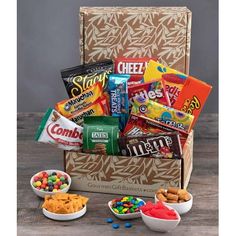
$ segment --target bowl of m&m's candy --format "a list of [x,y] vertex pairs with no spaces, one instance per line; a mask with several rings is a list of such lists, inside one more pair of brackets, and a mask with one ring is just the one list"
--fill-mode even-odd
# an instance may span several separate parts
[[108,205],[111,211],[117,218],[122,219],[132,219],[141,217],[140,210],[139,208],[144,205],[145,205],[145,203],[141,198],[137,198],[132,196],[125,196],[123,197],[114,199],[108,202]]
[[30,179],[30,184],[35,194],[40,197],[43,198],[47,195],[53,195],[56,193],[62,192],[66,193],[69,189],[71,184],[71,180],[70,176],[66,173],[62,171],[58,170],[45,170],[39,172],[32,176],[31,181]]

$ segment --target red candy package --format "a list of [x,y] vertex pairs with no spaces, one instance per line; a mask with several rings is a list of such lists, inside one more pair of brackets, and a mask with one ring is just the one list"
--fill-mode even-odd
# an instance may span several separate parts
[[144,72],[146,68],[148,63],[151,59],[154,60],[156,60],[155,59],[147,57],[139,58],[128,58],[122,57],[120,58],[116,58],[115,61],[115,73],[120,74],[130,74],[131,76],[128,82],[128,86],[130,86],[142,83],[143,82],[143,78]]
[[[122,135],[125,136],[133,136],[148,135],[166,132],[174,132],[175,130],[171,128],[160,124],[154,120],[144,117],[138,116],[131,114],[124,130]],[[179,131],[180,136],[180,140],[182,149],[186,141],[188,135],[184,133],[180,132]]]
[[160,103],[164,105],[169,106],[171,105],[170,102],[168,94],[165,87],[165,82],[163,79],[159,79],[159,80],[148,83],[144,83],[132,86],[128,88],[129,103],[130,107],[133,105],[133,98],[137,96],[140,96],[144,98],[147,98],[153,101]]

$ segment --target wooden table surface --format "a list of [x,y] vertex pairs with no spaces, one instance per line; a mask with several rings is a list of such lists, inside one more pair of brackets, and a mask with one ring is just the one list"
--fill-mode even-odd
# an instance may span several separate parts
[[[81,194],[89,197],[88,210],[86,214],[81,218],[73,221],[65,222],[59,222],[48,219],[42,214],[41,205],[43,201],[33,193],[29,183],[31,176],[40,170],[49,169],[59,169],[63,170],[63,156],[62,151],[49,145],[37,143],[33,139],[36,130],[41,120],[43,113],[18,113],[18,130],[17,134],[18,138],[17,150],[18,154],[17,187],[17,204],[18,236],[46,235],[50,236],[57,235],[83,235],[87,236],[100,235],[174,235],[182,236],[209,235],[218,235],[218,116],[215,114],[202,114],[195,129],[193,164],[193,170],[188,190],[194,195],[194,203],[191,211],[185,215],[183,215],[180,223],[174,231],[164,234],[151,231],[143,224],[141,219],[132,220],[133,227],[129,229],[124,228],[124,222],[114,218],[107,206],[107,202],[118,195],[84,192],[78,192]],[[112,217],[116,223],[120,223],[120,228],[116,230],[112,229],[110,224],[105,223],[105,218]],[[145,200],[154,200],[151,198],[142,198]]]

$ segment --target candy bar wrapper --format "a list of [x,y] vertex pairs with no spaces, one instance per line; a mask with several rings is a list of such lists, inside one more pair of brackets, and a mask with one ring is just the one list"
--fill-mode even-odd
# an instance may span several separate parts
[[134,86],[128,88],[128,91],[130,110],[133,104],[133,97],[140,96],[144,98],[147,98],[153,101],[160,103],[164,105],[170,106],[170,102],[168,94],[165,88],[165,83],[163,79],[160,79],[160,80],[149,83],[143,83],[138,85],[134,85]]
[[77,124],[82,126],[83,124],[83,118],[89,116],[105,116],[109,115],[107,107],[107,98],[103,96],[103,97],[97,100],[89,106],[86,108],[82,110],[80,110],[73,115],[67,118],[69,119]]
[[163,105],[159,103],[154,102],[146,98],[139,97],[135,97],[134,99],[133,97],[134,103],[131,112],[132,114],[137,115],[144,116],[157,121],[170,127],[173,127],[175,130],[180,131],[187,133],[189,133],[191,129],[194,118],[194,116],[172,108]]
[[84,92],[87,89],[97,82],[101,83],[104,90],[104,92],[107,88],[108,75],[113,72],[113,64],[112,60],[104,60],[104,61],[93,63],[83,65],[79,65],[79,66],[66,69],[61,71],[61,75],[66,88],[68,94],[70,98],[77,96]]
[[180,110],[189,114],[194,115],[194,120],[192,126],[194,126],[208,97],[213,87],[204,82],[190,76],[186,79],[186,81],[174,105],[174,108]]
[[130,74],[130,78],[128,81],[128,87],[132,86],[133,85],[139,84],[143,82],[143,78],[144,72],[146,68],[148,63],[152,58],[147,57],[139,58],[131,58],[121,57],[115,59],[114,68],[115,73],[118,74]]
[[179,134],[177,132],[173,133],[161,133],[153,135],[145,136],[127,137],[123,137],[119,138],[119,146],[121,154],[125,156],[134,156],[153,157],[162,158],[160,157],[169,158],[181,158],[182,152],[182,148],[180,144]]
[[[152,119],[142,116],[138,116],[131,114],[124,130],[122,134],[124,136],[133,136],[148,135],[161,133],[166,132],[176,132],[176,130],[171,127],[167,126]],[[187,134],[180,131],[179,134],[181,145],[183,147],[186,141],[188,135]]]
[[110,97],[110,107],[111,115],[114,117],[118,117],[119,119],[119,126],[120,130],[123,130],[127,122],[129,114],[129,110],[128,91],[128,87],[127,82],[130,77],[130,75],[120,74],[111,74],[110,76],[109,74],[108,89]]
[[77,112],[87,107],[97,100],[97,99],[101,97],[103,93],[103,89],[101,83],[99,82],[97,82],[82,93],[79,95],[70,99],[67,99],[57,103],[55,106],[55,108],[59,113],[65,117],[69,117],[76,113]]
[[56,111],[53,109],[49,108],[45,114],[37,131],[35,136],[35,140],[39,142],[53,144],[62,149],[67,150],[72,150],[81,151],[82,149],[82,140],[83,128],[77,125],[73,122],[64,117]]
[[166,89],[169,95],[170,101],[172,106],[175,103],[182,89],[184,84],[187,77],[185,74],[166,66],[162,65],[161,63],[150,60],[144,74],[144,82],[149,82],[157,80],[161,78],[165,80]]

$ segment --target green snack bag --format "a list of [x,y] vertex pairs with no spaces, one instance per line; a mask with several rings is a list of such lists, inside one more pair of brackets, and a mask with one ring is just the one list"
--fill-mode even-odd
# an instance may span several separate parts
[[115,117],[107,116],[91,116],[89,117],[84,117],[83,140],[83,152],[88,153],[107,155],[117,155],[119,152],[118,144],[119,132],[119,118]]

